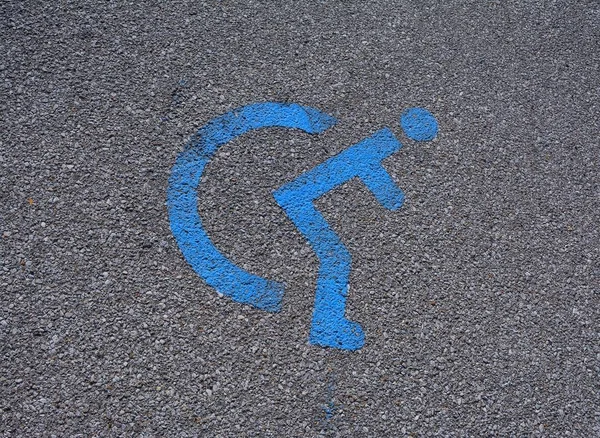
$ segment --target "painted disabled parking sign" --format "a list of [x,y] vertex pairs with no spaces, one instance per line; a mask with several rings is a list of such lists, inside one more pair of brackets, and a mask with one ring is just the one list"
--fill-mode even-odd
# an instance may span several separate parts
[[[354,178],[360,179],[383,207],[392,211],[403,205],[404,195],[381,164],[382,160],[399,150],[402,146],[390,129],[384,128],[285,184],[273,193],[274,198],[312,247],[320,262],[309,340],[311,344],[355,351],[364,345],[364,333],[359,323],[345,319],[345,309],[352,258],[345,246],[314,206],[314,201],[326,193]],[[198,213],[197,190],[204,169],[219,147],[252,130],[271,127],[298,129],[311,134],[322,133],[337,122],[334,118],[313,108],[296,104],[258,103],[239,108],[214,119],[201,128],[186,146],[173,167],[168,190],[168,207],[171,229],[185,258],[199,276],[219,292],[240,303],[249,304],[265,311],[276,312],[280,310],[285,285],[252,274],[237,266],[220,252],[211,241],[204,228]],[[435,138],[438,129],[435,117],[425,109],[413,108],[402,113],[400,123],[405,134],[415,141],[426,141]]]

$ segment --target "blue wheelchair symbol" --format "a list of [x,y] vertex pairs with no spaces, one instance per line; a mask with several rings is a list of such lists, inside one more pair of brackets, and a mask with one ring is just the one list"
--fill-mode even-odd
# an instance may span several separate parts
[[[404,194],[395,184],[380,162],[403,147],[389,128],[383,128],[369,137],[343,151],[273,192],[275,199],[313,248],[320,262],[309,341],[315,345],[356,351],[364,345],[364,332],[359,324],[344,318],[351,263],[351,257],[347,249],[314,206],[316,199],[353,178],[359,178],[386,209],[395,210],[403,204]],[[219,292],[237,301],[271,312],[280,311],[285,285],[252,274],[236,266],[216,248],[204,230],[198,213],[197,190],[204,168],[220,146],[252,130],[270,127],[280,127],[296,129],[312,134],[322,133],[337,122],[334,118],[315,109],[297,104],[259,103],[242,107],[214,119],[200,129],[177,158],[170,177],[167,200],[171,229],[186,260],[205,281]],[[400,123],[405,134],[415,141],[431,141],[437,134],[438,126],[435,117],[425,109],[413,108],[402,113]]]

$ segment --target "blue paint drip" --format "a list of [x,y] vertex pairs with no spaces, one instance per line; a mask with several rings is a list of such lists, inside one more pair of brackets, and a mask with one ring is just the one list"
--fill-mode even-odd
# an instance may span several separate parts
[[431,140],[436,137],[438,130],[438,124],[436,118],[428,110],[421,108],[410,108],[402,113],[400,123],[402,128],[406,135],[413,140],[418,141],[426,141]]
[[392,210],[399,208],[403,203],[404,195],[382,166],[380,161],[399,150],[402,146],[388,128],[384,128],[300,176],[295,180],[283,186],[274,193],[275,199],[309,242],[319,258],[320,264],[312,323],[309,340],[312,344],[343,349],[354,350],[361,348],[364,344],[364,334],[360,324],[344,318],[351,262],[351,257],[347,249],[322,216],[314,207],[313,203],[316,199],[353,178],[359,178],[385,208]]
[[335,405],[333,400],[330,400],[323,408],[323,410],[325,415],[325,419],[328,423],[333,417],[335,412]]
[[232,263],[213,245],[204,229],[198,213],[197,190],[204,168],[220,146],[252,130],[270,127],[280,127],[298,129],[311,134],[321,133],[336,123],[335,119],[315,109],[295,104],[267,103],[258,103],[239,108],[214,119],[198,130],[178,157],[172,171],[169,181],[167,200],[171,229],[180,249],[188,263],[209,285],[238,302],[248,304],[267,311],[276,312],[280,310],[284,286],[280,283],[251,274]]
[[328,426],[332,420],[337,409],[335,402],[335,392],[336,388],[335,379],[335,375],[332,374],[330,377],[330,380],[327,387],[327,399],[326,403],[323,407],[323,411],[325,415],[325,421]]

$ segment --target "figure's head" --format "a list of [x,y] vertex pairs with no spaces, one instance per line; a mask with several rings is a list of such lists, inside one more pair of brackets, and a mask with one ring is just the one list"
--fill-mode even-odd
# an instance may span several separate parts
[[436,137],[438,130],[438,126],[436,118],[428,110],[421,108],[411,108],[404,111],[401,116],[400,123],[405,134],[411,139],[417,141],[426,141],[434,139]]

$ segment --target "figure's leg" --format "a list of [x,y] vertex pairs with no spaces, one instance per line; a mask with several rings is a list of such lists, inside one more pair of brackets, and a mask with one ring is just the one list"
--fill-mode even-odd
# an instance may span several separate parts
[[364,343],[364,335],[360,325],[345,318],[345,310],[351,262],[351,256],[346,248],[322,216],[315,208],[311,201],[296,204],[294,208],[289,208],[285,211],[299,230],[307,239],[318,256],[320,264],[310,336],[310,343],[318,345],[353,350],[361,347]]

